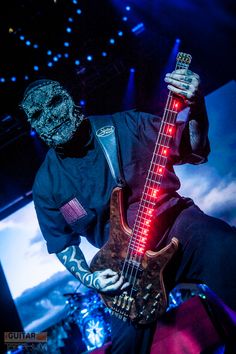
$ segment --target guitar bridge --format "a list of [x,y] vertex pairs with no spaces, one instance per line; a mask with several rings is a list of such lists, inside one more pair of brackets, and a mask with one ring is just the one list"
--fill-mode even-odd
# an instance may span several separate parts
[[112,308],[112,314],[125,321],[129,318],[129,315],[134,298],[129,296],[128,296],[126,292],[123,293],[123,294],[115,296],[113,299],[112,305],[111,310]]

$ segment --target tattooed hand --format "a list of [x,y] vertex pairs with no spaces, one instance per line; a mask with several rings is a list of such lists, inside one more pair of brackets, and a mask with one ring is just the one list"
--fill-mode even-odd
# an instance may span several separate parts
[[167,73],[165,77],[165,82],[169,83],[168,84],[167,88],[174,93],[181,96],[182,97],[189,103],[195,100],[196,97],[198,92],[200,82],[200,78],[198,74],[191,72],[193,71],[183,69],[180,69],[176,70],[171,73]]
[[124,277],[119,275],[118,273],[110,269],[99,271],[92,273],[89,268],[86,261],[82,251],[78,246],[69,246],[62,251],[56,254],[59,259],[70,272],[87,287],[92,288],[100,292],[106,292],[115,293],[123,290],[129,286],[130,283],[124,282]]
[[123,290],[129,286],[129,283],[125,282],[124,281],[124,277],[119,275],[118,273],[110,269],[107,269],[102,271],[98,271],[89,274],[86,276],[91,278],[90,282],[93,286],[94,288],[100,292],[113,292],[111,293],[120,291],[118,290]]

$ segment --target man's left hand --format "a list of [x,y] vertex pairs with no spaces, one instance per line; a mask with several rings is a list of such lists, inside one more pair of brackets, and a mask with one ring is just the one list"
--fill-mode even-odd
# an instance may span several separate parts
[[200,79],[199,75],[189,70],[183,69],[180,69],[176,70],[171,73],[167,73],[165,77],[165,82],[169,83],[168,84],[167,88],[174,93],[182,97],[189,103],[194,101],[197,95],[199,88],[200,83]]

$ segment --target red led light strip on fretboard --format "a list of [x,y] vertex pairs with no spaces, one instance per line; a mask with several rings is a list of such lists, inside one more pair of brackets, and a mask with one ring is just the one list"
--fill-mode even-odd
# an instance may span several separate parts
[[[165,170],[170,148],[171,140],[175,133],[175,124],[180,105],[180,101],[170,92],[169,92],[166,105],[164,112],[153,155],[150,165],[141,199],[132,234],[127,254],[126,261],[130,261],[138,263],[145,252],[150,234],[150,229],[155,205],[161,190],[161,184]],[[188,69],[190,63],[180,62],[177,59],[176,69]]]

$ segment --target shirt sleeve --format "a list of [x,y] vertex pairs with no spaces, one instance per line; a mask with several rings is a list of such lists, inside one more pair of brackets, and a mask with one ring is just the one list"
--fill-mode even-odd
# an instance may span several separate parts
[[[205,102],[203,98],[199,98],[198,102],[194,105],[187,107],[178,114],[176,122],[176,134],[172,146],[172,152],[173,156],[174,164],[182,164],[186,163],[195,164],[199,164],[203,163],[207,161],[207,157],[210,152],[210,145],[208,137],[208,130],[209,126],[207,113],[206,111]],[[191,140],[195,141],[195,147],[192,146]]]
[[73,245],[80,245],[80,237],[71,227],[65,220],[61,213],[59,209],[56,208],[54,204],[50,199],[50,197],[45,195],[45,186],[39,182],[41,181],[36,180],[33,187],[33,197],[34,203],[39,225],[43,236],[46,242],[47,248],[49,253],[56,253],[60,252],[67,247]]
[[[174,137],[171,143],[171,152],[169,156],[169,162],[172,164],[182,164],[186,163],[195,164],[199,164],[205,162],[210,151],[210,147],[208,137],[208,120],[204,102],[203,102],[192,108],[188,107],[179,112],[176,122],[176,128]],[[155,115],[146,113],[140,112],[139,119],[139,133],[143,141],[152,141],[152,144],[156,142],[161,122],[161,118]],[[198,138],[199,142],[197,149],[193,150],[191,143],[191,133],[193,138]],[[197,122],[197,130],[194,129],[194,123]],[[198,134],[198,136],[193,136],[194,134]]]

